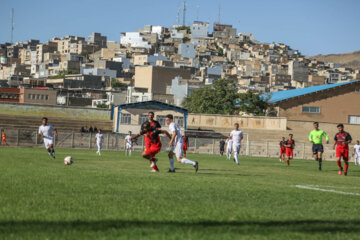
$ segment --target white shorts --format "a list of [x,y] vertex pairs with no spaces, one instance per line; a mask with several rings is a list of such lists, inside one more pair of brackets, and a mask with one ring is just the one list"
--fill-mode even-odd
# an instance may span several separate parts
[[44,138],[43,141],[44,139],[44,144],[46,149],[48,149],[50,146],[51,145],[55,144],[54,143],[54,142],[53,138]]
[[232,152],[232,146],[229,145],[227,148],[227,152],[230,153]]
[[183,144],[182,142],[178,142],[173,146],[171,147],[170,151],[174,152],[177,158],[183,157],[183,147],[182,149]]
[[240,151],[240,149],[241,145],[239,144],[233,144],[233,151],[239,153]]
[[132,144],[130,144],[126,143],[126,149],[128,150],[132,148]]
[[102,142],[97,142],[97,146],[100,148],[102,148]]
[[356,159],[360,158],[360,154],[359,153],[355,153],[354,158]]

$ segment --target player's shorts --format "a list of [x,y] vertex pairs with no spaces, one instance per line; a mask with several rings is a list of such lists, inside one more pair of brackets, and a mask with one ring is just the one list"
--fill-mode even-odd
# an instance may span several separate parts
[[177,143],[173,146],[171,147],[170,152],[171,150],[174,154],[175,152],[175,156],[178,158],[183,157],[183,143],[179,142]]
[[188,144],[184,143],[182,148],[184,152],[185,151],[187,150],[187,145]]
[[241,145],[239,144],[233,144],[233,151],[239,153],[240,151],[240,149]]
[[132,148],[132,144],[126,143],[126,149],[131,149]]
[[102,148],[102,144],[104,143],[101,142],[97,142],[97,146],[101,148]]
[[224,152],[224,147],[220,147],[220,151]]
[[6,142],[6,138],[2,138],[2,142]]
[[144,151],[146,155],[150,155],[149,156],[153,157],[158,153],[161,151],[161,150],[162,145],[160,141],[159,143],[153,144],[148,144]]
[[284,148],[282,149],[280,149],[280,155],[285,155],[286,153],[286,149]]
[[232,146],[228,146],[226,150],[229,154],[230,153],[232,152]]
[[55,144],[54,143],[54,142],[53,138],[44,138],[44,144],[46,149],[48,149],[50,146],[51,145]]
[[349,153],[349,151],[348,147],[340,147],[342,146],[336,148],[336,157],[338,158],[342,157],[344,161],[348,161]]
[[321,153],[325,152],[324,151],[323,146],[322,144],[313,144],[312,149],[314,155],[320,152]]
[[293,155],[293,149],[291,148],[286,148],[286,156],[291,157],[292,159]]

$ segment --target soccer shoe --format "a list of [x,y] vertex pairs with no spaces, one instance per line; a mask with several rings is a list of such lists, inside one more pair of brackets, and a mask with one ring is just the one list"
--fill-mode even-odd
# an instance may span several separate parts
[[343,168],[342,170],[341,168],[338,172],[339,175],[342,175]]
[[159,172],[159,170],[152,169],[151,172]]
[[155,157],[154,160],[150,160],[150,167],[154,167],[155,166],[157,161],[158,161]]
[[280,162],[282,162],[282,159],[279,159]]
[[175,173],[175,169],[173,170],[169,169],[168,172],[169,173]]
[[198,165],[199,165],[197,161],[196,161],[194,166],[196,174],[198,171]]
[[322,169],[322,167],[320,165],[318,169],[320,172]]
[[344,172],[344,176],[347,176],[347,172]]

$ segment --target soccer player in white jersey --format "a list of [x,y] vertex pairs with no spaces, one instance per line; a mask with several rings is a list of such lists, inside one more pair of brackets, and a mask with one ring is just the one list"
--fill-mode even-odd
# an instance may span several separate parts
[[227,144],[226,149],[226,155],[228,160],[229,160],[231,159],[232,149],[233,142],[231,138],[228,138],[226,141]]
[[173,120],[173,115],[169,114],[170,115],[167,115],[165,120],[166,120],[167,125],[169,125],[169,130],[171,137],[169,144],[171,148],[169,154],[168,153],[170,163],[170,167],[169,172],[175,172],[174,164],[174,160],[173,156],[175,155],[178,162],[180,163],[192,165],[195,169],[195,172],[199,171],[198,170],[198,162],[195,162],[183,157],[183,138],[179,127]]
[[131,156],[132,150],[133,141],[131,140],[132,136],[132,132],[130,131],[129,131],[127,136],[125,138],[126,145],[125,148],[125,155],[127,156]]
[[101,130],[102,129],[98,129],[98,133],[96,134],[95,139],[98,149],[96,153],[99,155],[101,155],[102,143],[103,145],[104,139],[104,135]]
[[360,165],[360,141],[358,140],[357,140],[355,145],[354,146],[354,159],[355,165]]
[[234,126],[235,129],[231,132],[229,137],[231,138],[233,142],[232,147],[233,145],[233,149],[234,159],[237,165],[239,165],[238,157],[239,151],[240,153],[241,142],[243,138],[243,134],[242,131],[239,130],[239,124],[237,123],[235,123]]
[[57,135],[58,137],[58,133],[55,127],[50,124],[48,124],[48,119],[45,117],[43,117],[42,120],[42,124],[39,128],[38,133],[38,135],[43,137],[45,147],[47,150],[49,155],[53,158],[55,158],[54,143],[54,132],[56,137]]

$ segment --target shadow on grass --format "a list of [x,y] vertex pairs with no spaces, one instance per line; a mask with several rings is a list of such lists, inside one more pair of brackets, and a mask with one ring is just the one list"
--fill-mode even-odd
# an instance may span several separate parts
[[198,232],[206,232],[208,234],[213,230],[217,232],[219,231],[239,233],[258,234],[265,234],[273,232],[289,232],[312,233],[360,233],[360,227],[359,229],[360,220],[341,220],[337,221],[323,220],[300,220],[278,221],[206,221],[192,222],[170,221],[159,221],[115,220],[85,221],[45,221],[30,220],[26,221],[0,221],[0,233],[7,233],[5,234],[15,233],[19,231],[24,232],[49,232],[56,231],[61,232],[63,229],[81,232],[86,231],[106,231],[112,229],[124,230],[142,228],[140,229],[155,228],[164,231],[180,230]]

